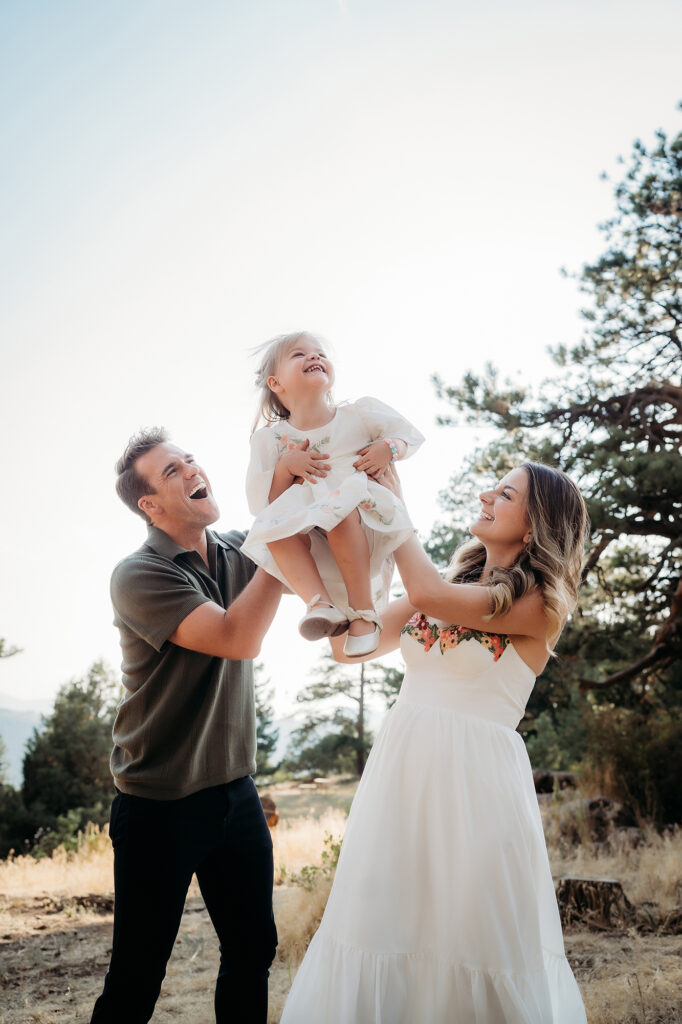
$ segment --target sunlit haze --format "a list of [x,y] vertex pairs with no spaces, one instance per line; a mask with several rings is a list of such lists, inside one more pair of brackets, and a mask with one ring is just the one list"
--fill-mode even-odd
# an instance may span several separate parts
[[[546,346],[577,341],[582,331],[577,283],[560,275],[561,266],[576,271],[604,247],[597,225],[613,213],[612,185],[599,179],[603,170],[617,176],[635,138],[651,143],[656,128],[679,131],[681,7],[675,0],[514,4],[387,0],[304,0],[247,2],[27,2],[0,5],[0,214],[2,399],[0,421],[6,448],[0,541],[3,576],[0,634],[24,652],[0,664],[0,695],[20,701],[50,701],[61,683],[83,674],[96,657],[120,664],[107,585],[113,564],[144,540],[145,527],[114,494],[113,464],[140,425],[161,424],[206,467],[221,507],[221,528],[249,528],[244,482],[256,397],[250,348],[278,333],[304,327],[331,342],[338,400],[374,395],[398,409],[425,433],[427,442],[403,470],[408,508],[424,537],[438,516],[437,495],[477,439],[472,429],[436,427],[439,410],[429,375],[438,372],[450,383],[490,361],[521,381],[538,382],[551,368]],[[286,715],[322,649],[298,637],[299,599],[286,598],[261,657],[275,688],[275,711]]]

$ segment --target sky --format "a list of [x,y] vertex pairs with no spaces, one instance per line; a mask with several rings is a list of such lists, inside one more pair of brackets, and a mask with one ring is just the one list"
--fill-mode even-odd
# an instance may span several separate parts
[[[129,436],[142,425],[161,424],[206,467],[221,508],[220,528],[249,528],[244,483],[256,397],[250,348],[281,332],[304,329],[320,333],[333,347],[339,400],[372,394],[400,410],[422,430],[428,441],[402,468],[408,509],[424,537],[438,517],[438,493],[484,433],[469,427],[439,428],[432,373],[452,384],[491,361],[513,380],[535,386],[553,369],[547,347],[577,342],[582,332],[578,286],[559,269],[577,271],[605,246],[597,226],[613,213],[612,186],[600,172],[618,175],[636,137],[650,144],[655,130],[680,131],[682,8],[677,0],[533,2],[434,0],[222,0],[120,0],[112,2],[0,0],[0,424],[6,452],[0,532],[0,635],[23,652],[0,663],[0,704],[50,704],[59,686],[102,657],[117,671],[119,652],[107,587],[112,567],[144,541],[145,527],[115,497],[113,467]],[[260,657],[274,687],[275,713],[288,714],[322,651],[297,637],[300,602],[286,598]]]

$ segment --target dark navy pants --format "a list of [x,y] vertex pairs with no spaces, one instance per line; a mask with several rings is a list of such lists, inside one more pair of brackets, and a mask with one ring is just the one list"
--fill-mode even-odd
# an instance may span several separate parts
[[265,1024],[267,1015],[267,979],[277,942],[272,906],[273,867],[272,842],[253,780],[248,776],[229,783],[206,789],[179,800],[159,801],[117,793],[111,808],[110,833],[114,849],[115,898],[113,947],[103,992],[95,1004],[91,1024],[146,1024],[152,1016],[182,916],[187,891],[194,872],[220,943],[221,958],[215,993],[215,1011],[217,1024]]

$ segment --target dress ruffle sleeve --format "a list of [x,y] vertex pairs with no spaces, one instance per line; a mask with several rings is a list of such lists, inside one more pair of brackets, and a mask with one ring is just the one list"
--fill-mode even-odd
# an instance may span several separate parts
[[252,435],[250,441],[250,459],[247,471],[246,482],[246,494],[250,512],[254,515],[258,515],[269,503],[269,495],[275,467],[278,460],[277,442],[273,432],[269,427],[263,427]]
[[404,441],[408,446],[405,458],[415,453],[424,441],[424,436],[407,420],[399,413],[391,407],[371,396],[366,396],[357,400],[354,405],[373,441],[382,438],[398,438]]

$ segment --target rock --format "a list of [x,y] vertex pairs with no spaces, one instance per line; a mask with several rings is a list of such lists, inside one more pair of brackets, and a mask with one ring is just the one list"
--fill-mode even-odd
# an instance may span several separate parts
[[610,839],[616,829],[636,827],[636,821],[633,811],[627,806],[603,796],[592,798],[580,798],[567,801],[558,805],[556,811],[561,834],[571,842],[576,843],[588,838],[597,843],[602,843]]

